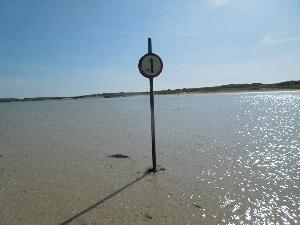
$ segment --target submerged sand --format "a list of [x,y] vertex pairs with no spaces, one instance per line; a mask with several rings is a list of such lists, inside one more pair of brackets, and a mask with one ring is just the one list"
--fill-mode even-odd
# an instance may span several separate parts
[[[280,94],[271,96],[257,93],[244,97],[237,95],[219,95],[185,96],[181,97],[167,96],[157,98],[157,146],[158,164],[166,169],[154,174],[145,172],[151,165],[151,148],[148,98],[140,97],[117,99],[78,100],[74,101],[13,103],[1,105],[0,114],[0,224],[44,224],[166,224],[227,224],[242,221],[247,224],[266,222],[268,224],[286,221],[292,224],[297,224],[299,212],[297,205],[299,190],[296,183],[299,178],[296,167],[299,157],[299,137],[293,133],[299,130],[299,125],[290,119],[299,119],[299,94]],[[273,107],[277,109],[281,106],[290,113],[281,112],[275,116],[263,111]],[[112,158],[108,156],[114,154],[124,154],[131,158]],[[273,131],[279,122],[289,127]],[[264,118],[264,123],[259,124],[264,130],[257,130],[259,122],[258,118]],[[262,114],[252,108],[253,104],[258,104]],[[263,136],[272,132],[270,138]]]

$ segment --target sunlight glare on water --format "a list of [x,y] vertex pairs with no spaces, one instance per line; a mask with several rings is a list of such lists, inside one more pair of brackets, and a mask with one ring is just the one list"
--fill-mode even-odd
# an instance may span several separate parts
[[[299,142],[300,122],[299,118],[300,100],[300,95],[281,93],[283,94],[271,94],[243,95],[235,100],[241,103],[240,111],[235,117],[238,122],[239,127],[236,133],[235,141],[227,142],[224,147],[229,150],[226,156],[222,155],[218,155],[218,163],[214,164],[215,171],[208,170],[203,173],[208,176],[207,180],[212,184],[214,188],[224,190],[219,196],[219,206],[225,211],[222,221],[227,224],[266,224],[298,224],[299,220],[299,207],[300,203],[299,188],[299,168],[300,151]],[[231,185],[222,184],[223,179],[229,181]]]

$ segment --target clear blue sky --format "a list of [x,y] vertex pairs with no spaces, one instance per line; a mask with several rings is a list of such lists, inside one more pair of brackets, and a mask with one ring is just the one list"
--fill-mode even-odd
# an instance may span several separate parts
[[0,0],[0,97],[68,96],[107,92],[132,91],[144,91],[149,89],[148,80],[139,74],[137,66],[139,58],[147,52],[147,37],[153,37],[153,51],[161,56],[164,62],[164,72],[155,81],[155,90],[191,87],[199,87],[233,83],[248,83],[257,82],[270,83],[288,80],[300,80],[300,0],[294,0],[173,0],[108,0],[5,0]]

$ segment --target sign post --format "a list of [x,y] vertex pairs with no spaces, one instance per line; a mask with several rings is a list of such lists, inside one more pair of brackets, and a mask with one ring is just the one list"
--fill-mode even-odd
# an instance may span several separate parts
[[147,78],[149,78],[150,86],[150,98],[151,120],[151,126],[152,148],[152,157],[153,167],[152,171],[153,173],[157,171],[156,168],[156,154],[155,133],[155,124],[154,107],[154,103],[153,82],[153,78],[159,75],[162,71],[163,67],[163,63],[160,57],[152,52],[152,45],[151,38],[148,38],[148,54],[144,55],[139,61],[138,67],[141,74]]

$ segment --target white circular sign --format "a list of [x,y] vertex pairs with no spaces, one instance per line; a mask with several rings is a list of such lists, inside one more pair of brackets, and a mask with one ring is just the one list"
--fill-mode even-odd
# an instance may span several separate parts
[[157,55],[153,53],[148,53],[141,58],[138,65],[140,73],[144,76],[148,78],[152,78],[158,76],[162,71],[163,67],[163,63],[160,57]]

